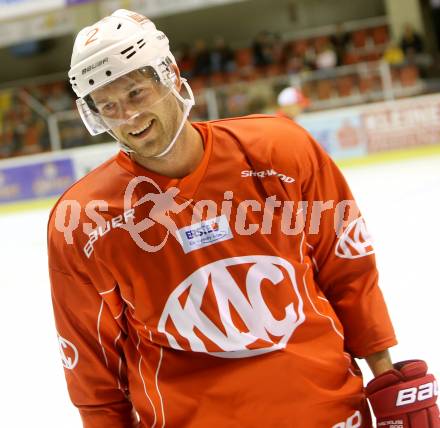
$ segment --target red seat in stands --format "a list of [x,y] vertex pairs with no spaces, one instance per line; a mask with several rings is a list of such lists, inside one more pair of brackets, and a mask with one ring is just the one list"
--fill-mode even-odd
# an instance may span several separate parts
[[372,39],[373,39],[375,45],[383,45],[388,43],[389,41],[389,34],[388,27],[386,26],[379,26],[381,27],[376,27],[372,29],[371,30]]
[[317,94],[319,99],[322,100],[328,99],[332,97],[333,93],[333,85],[331,81],[329,80],[319,80],[317,84]]
[[251,49],[249,48],[243,48],[241,49],[237,49],[235,52],[235,56],[236,62],[238,67],[243,67],[252,66],[254,62],[253,59],[253,54]]
[[344,76],[339,78],[338,78],[336,82],[337,90],[340,97],[346,97],[352,95],[353,90],[354,86],[354,77],[352,76]]
[[351,35],[351,39],[354,47],[357,48],[363,48],[366,46],[367,40],[367,31],[363,29],[362,30],[358,30],[353,32]]
[[402,86],[407,87],[412,86],[416,84],[419,78],[419,71],[417,67],[413,65],[409,65],[401,68],[400,73],[400,82]]

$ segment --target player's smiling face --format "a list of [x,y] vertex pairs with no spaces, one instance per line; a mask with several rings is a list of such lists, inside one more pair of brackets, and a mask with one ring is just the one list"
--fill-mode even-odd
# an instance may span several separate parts
[[136,70],[97,90],[92,95],[93,100],[101,116],[119,140],[142,157],[147,158],[157,155],[166,149],[176,133],[182,114],[179,103],[168,87],[141,72]]

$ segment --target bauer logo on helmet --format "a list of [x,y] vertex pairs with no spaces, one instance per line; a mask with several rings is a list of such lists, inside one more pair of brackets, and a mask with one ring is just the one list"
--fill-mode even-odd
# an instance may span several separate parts
[[97,68],[103,65],[104,64],[108,63],[109,59],[108,57],[105,58],[95,63],[90,65],[82,70],[82,73],[83,75],[91,71],[92,70]]

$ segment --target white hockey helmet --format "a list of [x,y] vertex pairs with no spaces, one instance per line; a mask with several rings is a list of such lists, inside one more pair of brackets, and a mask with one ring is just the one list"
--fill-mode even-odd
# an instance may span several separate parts
[[[93,25],[82,29],[78,34],[75,41],[72,54],[70,70],[68,74],[72,88],[78,97],[77,106],[83,121],[91,134],[96,135],[106,132],[111,132],[111,125],[98,114],[90,104],[90,94],[100,88],[131,72],[147,67],[152,70],[157,80],[166,87],[182,102],[184,117],[174,138],[165,151],[156,156],[162,156],[170,150],[180,133],[194,103],[194,99],[191,89],[185,80],[181,79],[188,93],[189,97],[185,99],[179,93],[175,85],[176,77],[172,65],[177,63],[169,48],[169,41],[165,34],[157,29],[153,22],[144,16],[137,13],[123,9],[119,9],[110,16],[104,18]],[[132,151],[125,146],[121,143],[122,147],[128,151]]]

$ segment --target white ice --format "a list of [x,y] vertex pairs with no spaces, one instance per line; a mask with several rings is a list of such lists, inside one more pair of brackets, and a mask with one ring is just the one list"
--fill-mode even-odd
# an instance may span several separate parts
[[[429,158],[350,169],[344,171],[374,238],[382,287],[399,339],[399,345],[392,350],[394,361],[415,358],[425,359],[436,376],[440,378],[439,314],[440,308],[440,157]],[[49,292],[46,249],[46,226],[48,210],[0,216],[0,253],[2,309],[0,313],[1,330],[0,380],[1,426],[10,428],[35,427],[78,428],[82,426],[77,411],[69,401],[59,354]],[[367,381],[372,378],[365,365],[361,363]]]

